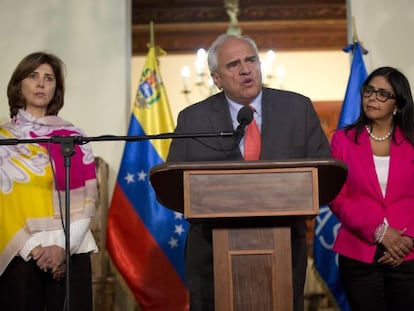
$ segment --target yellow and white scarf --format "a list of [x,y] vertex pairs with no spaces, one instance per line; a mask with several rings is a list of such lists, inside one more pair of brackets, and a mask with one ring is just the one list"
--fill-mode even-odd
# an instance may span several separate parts
[[[44,142],[38,143],[31,143],[3,144],[13,140],[57,137],[70,136],[83,136],[83,132],[58,116],[47,116],[40,118],[36,118],[21,109],[16,117],[10,122],[0,127],[0,276],[9,263],[18,253],[31,234],[42,231],[62,229],[62,220],[65,214],[64,210],[65,182],[66,178],[65,169],[65,159],[61,153],[61,144]],[[70,179],[70,215],[71,221],[94,216],[97,191],[94,158],[89,144],[79,145],[75,143],[75,152],[71,158]]]

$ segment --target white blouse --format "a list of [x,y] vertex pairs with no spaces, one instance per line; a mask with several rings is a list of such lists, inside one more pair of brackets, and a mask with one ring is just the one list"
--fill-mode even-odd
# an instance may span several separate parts
[[[70,254],[76,254],[94,252],[99,251],[89,226],[91,218],[85,218],[87,219],[82,219],[72,222],[70,226]],[[61,228],[61,230],[43,231],[34,233],[26,242],[19,254],[23,259],[27,261],[31,258],[30,253],[35,247],[40,245],[44,247],[54,245],[60,246],[61,248],[65,249],[66,242],[64,232]]]
[[388,179],[389,169],[389,165],[390,157],[388,156],[378,156],[374,155],[374,162],[378,180],[380,185],[383,196],[385,197],[386,190]]

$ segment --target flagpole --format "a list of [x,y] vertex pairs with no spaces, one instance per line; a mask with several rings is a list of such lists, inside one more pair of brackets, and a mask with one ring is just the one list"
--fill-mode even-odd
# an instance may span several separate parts
[[346,14],[347,18],[347,40],[348,44],[351,44],[353,39],[352,36],[352,21],[351,21],[353,17],[352,16],[351,0],[346,0],[346,6],[347,10]]
[[152,20],[150,23],[150,40],[149,47],[154,47],[155,45],[155,39],[154,28],[154,24]]
[[357,33],[356,26],[355,17],[352,17],[352,25],[353,43],[354,43],[359,41]]

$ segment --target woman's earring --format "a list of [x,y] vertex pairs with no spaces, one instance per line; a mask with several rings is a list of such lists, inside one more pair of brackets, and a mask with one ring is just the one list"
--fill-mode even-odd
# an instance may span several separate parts
[[397,114],[397,110],[396,108],[393,112],[393,116],[395,116]]

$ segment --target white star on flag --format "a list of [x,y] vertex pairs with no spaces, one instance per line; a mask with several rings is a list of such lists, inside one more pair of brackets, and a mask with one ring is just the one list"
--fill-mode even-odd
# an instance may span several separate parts
[[138,174],[137,172],[138,178],[139,181],[144,181],[147,175],[142,169]]
[[174,232],[179,235],[181,236],[184,231],[184,229],[182,225],[175,225],[175,230]]
[[168,243],[172,249],[173,248],[178,247],[178,240],[172,237],[171,237]]
[[134,178],[134,174],[129,173],[123,178],[126,180],[127,184],[133,183],[135,181]]
[[178,212],[174,212],[174,216],[175,214],[174,218],[177,219],[181,219],[179,220],[183,219],[183,214]]

